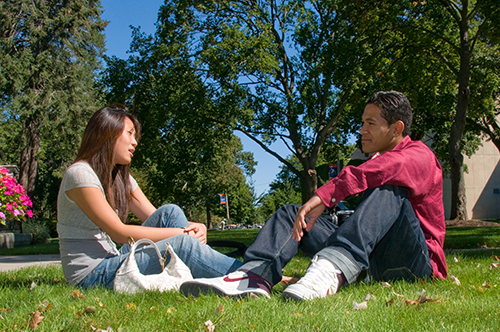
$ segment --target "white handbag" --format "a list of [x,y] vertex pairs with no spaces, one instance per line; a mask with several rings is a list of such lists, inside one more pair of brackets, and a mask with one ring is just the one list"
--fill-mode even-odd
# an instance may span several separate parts
[[[164,266],[165,259],[161,255],[159,250],[154,242],[148,239],[142,239],[132,244],[128,256],[117,271],[114,281],[114,290],[119,292],[132,293],[144,290],[155,290],[162,291],[178,290],[181,284],[185,281],[194,279],[189,269],[179,257],[175,253],[168,242],[165,253],[165,258],[169,253],[170,257],[168,264]],[[153,246],[156,251],[163,270],[160,274],[145,275],[140,272],[134,254],[137,247],[142,244],[148,244]]]

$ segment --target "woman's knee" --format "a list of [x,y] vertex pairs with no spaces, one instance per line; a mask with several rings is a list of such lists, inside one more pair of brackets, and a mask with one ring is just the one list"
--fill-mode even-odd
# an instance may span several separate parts
[[181,234],[170,238],[166,240],[177,253],[176,249],[177,250],[190,251],[201,246],[201,244],[199,240],[193,237],[186,234]]
[[179,213],[183,213],[182,209],[177,205],[175,204],[166,204],[161,206],[157,209],[158,211],[158,212],[166,214]]

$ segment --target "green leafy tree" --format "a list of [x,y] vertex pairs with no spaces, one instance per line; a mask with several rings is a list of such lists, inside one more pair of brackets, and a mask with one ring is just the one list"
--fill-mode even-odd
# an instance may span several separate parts
[[[477,142],[477,139],[471,139],[471,127],[466,127],[468,117],[474,119],[482,119],[485,126],[483,133],[488,134],[487,124],[495,125],[496,121],[492,116],[495,94],[498,89],[499,75],[493,68],[499,68],[497,42],[500,36],[500,8],[495,1],[485,0],[440,0],[438,1],[412,3],[410,7],[412,14],[409,26],[420,35],[417,40],[422,48],[430,55],[431,61],[435,61],[445,66],[445,70],[441,72],[441,77],[453,77],[454,98],[453,109],[444,109],[450,113],[451,127],[449,131],[448,150],[452,190],[451,219],[467,219],[466,201],[464,175],[463,153],[470,149],[465,142]],[[444,78],[439,83],[447,82],[448,85],[451,80]]]
[[216,111],[213,103],[207,96],[206,88],[192,70],[186,57],[173,57],[170,44],[162,44],[134,29],[134,39],[131,50],[134,54],[127,60],[109,57],[106,73],[102,81],[107,102],[127,102],[142,124],[142,135],[133,163],[134,168],[147,184],[144,189],[155,205],[173,202],[183,207],[189,218],[199,217],[204,214],[208,227],[211,228],[212,213],[220,214],[218,198],[218,194],[223,192],[238,193],[238,198],[231,199],[231,216],[244,221],[247,210],[252,210],[252,195],[245,181],[245,174],[250,175],[255,171],[252,153],[243,152],[240,140],[232,134],[228,127],[218,123],[205,120]]
[[478,135],[487,135],[494,140],[497,123],[495,116],[495,100],[498,89],[499,76],[498,71],[499,66],[498,39],[500,35],[499,6],[495,1],[485,0],[435,0],[431,1],[379,1],[373,4],[360,1],[352,1],[349,12],[353,20],[358,17],[373,28],[365,30],[372,41],[379,35],[385,35],[387,54],[384,65],[380,67],[372,88],[374,90],[396,89],[405,93],[411,101],[414,108],[414,121],[411,137],[418,139],[431,138],[437,155],[443,160],[450,175],[452,186],[451,218],[467,219],[465,193],[463,154],[472,155],[479,145]]
[[99,68],[104,46],[104,37],[103,33],[106,23],[100,19],[100,1],[86,0],[55,1],[7,0],[0,2],[0,104],[2,115],[0,138],[2,144],[2,162],[18,163],[20,171],[19,181],[33,196],[39,165],[43,164],[44,176],[60,170],[62,166],[73,158],[79,143],[79,137],[87,119],[96,109],[95,86],[95,75]]
[[[166,1],[159,14],[157,43],[164,45],[176,45],[192,62],[191,66],[204,83],[211,99],[216,103],[218,111],[208,118],[213,121],[230,125],[232,129],[241,131],[289,168],[300,179],[303,189],[303,201],[311,197],[318,185],[316,166],[323,145],[334,132],[349,133],[352,128],[349,117],[353,104],[366,99],[362,91],[371,82],[371,73],[378,64],[380,56],[379,44],[371,43],[363,36],[364,26],[359,29],[342,12],[344,1],[201,1]],[[270,143],[281,139],[301,164],[299,169],[270,148]]]

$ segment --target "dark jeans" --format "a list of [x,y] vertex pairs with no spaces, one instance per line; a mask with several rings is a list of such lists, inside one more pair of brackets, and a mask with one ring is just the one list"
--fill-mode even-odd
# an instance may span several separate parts
[[407,190],[402,187],[387,185],[365,191],[362,201],[348,220],[339,227],[323,217],[318,218],[312,230],[304,236],[299,243],[292,238],[293,225],[299,206],[293,205],[283,206],[269,219],[258,235],[254,243],[247,249],[244,259],[244,264],[240,269],[250,270],[262,276],[274,285],[281,281],[283,267],[297,254],[299,247],[308,257],[321,256],[332,262],[344,275],[348,284],[354,282],[362,272],[368,272],[373,279],[384,281],[401,279],[412,281],[432,276],[432,270],[424,235],[407,196]]

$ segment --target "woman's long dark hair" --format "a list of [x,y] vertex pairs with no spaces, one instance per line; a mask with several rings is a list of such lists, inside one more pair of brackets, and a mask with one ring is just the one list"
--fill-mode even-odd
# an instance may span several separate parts
[[113,160],[114,148],[117,140],[123,132],[125,117],[127,117],[134,123],[136,139],[138,142],[140,135],[140,125],[136,117],[128,112],[128,110],[124,105],[118,104],[114,104],[110,106],[102,108],[93,115],[89,121],[83,135],[82,140],[75,162],[82,160],[88,162],[96,173],[103,187],[106,198],[111,207],[115,209],[120,219],[125,223],[128,213],[128,203],[132,196],[132,190],[129,178],[130,165],[114,165]]

